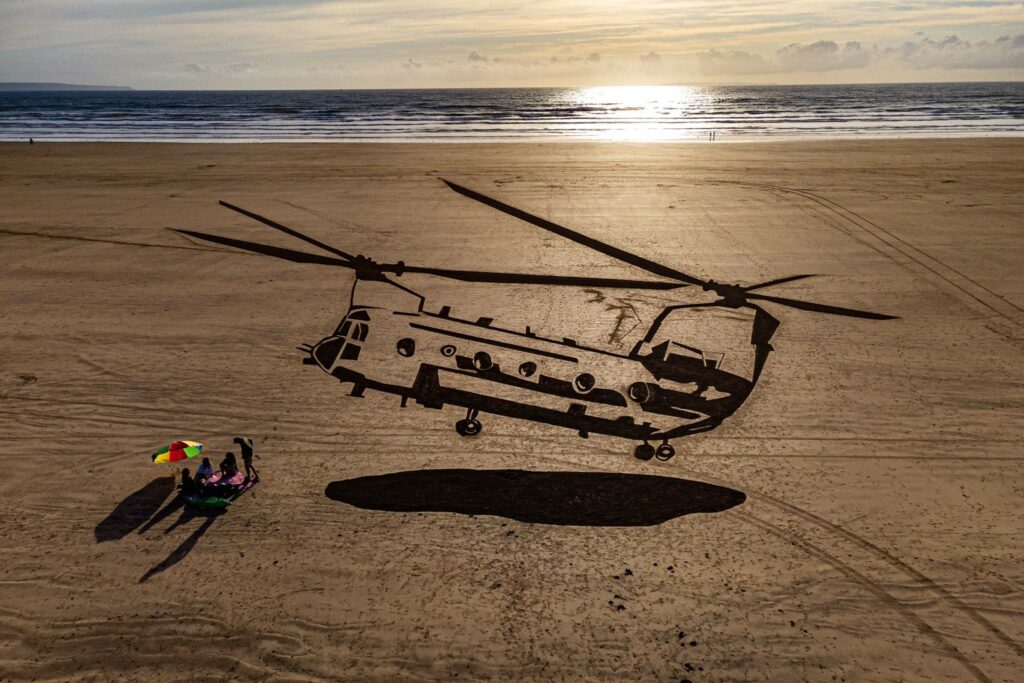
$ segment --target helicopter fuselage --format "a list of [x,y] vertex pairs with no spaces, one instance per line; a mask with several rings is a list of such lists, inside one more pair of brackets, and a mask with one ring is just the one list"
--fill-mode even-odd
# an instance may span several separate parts
[[717,362],[695,354],[692,348],[666,341],[642,353],[623,354],[577,344],[573,339],[547,339],[527,330],[520,332],[492,326],[492,319],[463,320],[451,316],[446,308],[438,312],[392,310],[353,304],[334,333],[311,348],[306,362],[317,366],[343,383],[352,383],[352,394],[359,397],[367,389],[398,395],[404,407],[410,398],[424,407],[438,409],[450,405],[466,408],[470,417],[482,412],[570,428],[585,437],[592,433],[642,440],[683,436],[713,429],[740,406],[753,388],[752,380],[719,369]]

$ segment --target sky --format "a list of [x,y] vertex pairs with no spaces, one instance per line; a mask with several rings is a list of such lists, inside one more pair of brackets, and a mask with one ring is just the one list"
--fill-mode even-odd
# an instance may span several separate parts
[[1024,3],[1020,1],[735,0],[347,0],[0,0],[0,80],[116,85],[150,89],[235,89],[563,86],[742,83],[835,83],[1024,80]]

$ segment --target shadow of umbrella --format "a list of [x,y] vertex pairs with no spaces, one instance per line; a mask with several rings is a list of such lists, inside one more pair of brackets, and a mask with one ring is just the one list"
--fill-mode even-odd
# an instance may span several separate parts
[[324,493],[331,499],[365,509],[398,512],[447,512],[477,515],[493,515],[530,523],[585,526],[649,526],[689,514],[722,512],[745,501],[745,493],[706,483],[671,477],[599,472],[547,472],[516,470],[439,469],[410,471],[331,482]]
[[97,543],[118,540],[126,536],[146,522],[160,507],[163,502],[175,489],[175,477],[162,476],[153,480],[121,501],[108,516],[96,525],[94,532]]

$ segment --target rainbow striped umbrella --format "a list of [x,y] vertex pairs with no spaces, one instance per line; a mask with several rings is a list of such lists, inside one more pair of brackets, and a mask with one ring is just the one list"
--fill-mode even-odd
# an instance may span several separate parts
[[160,464],[179,462],[192,458],[200,454],[203,447],[201,443],[192,441],[175,441],[152,455],[152,462]]

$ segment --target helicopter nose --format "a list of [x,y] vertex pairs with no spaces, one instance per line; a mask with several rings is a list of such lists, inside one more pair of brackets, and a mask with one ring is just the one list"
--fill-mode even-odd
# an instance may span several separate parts
[[344,343],[344,339],[337,337],[328,337],[317,344],[312,351],[313,356],[321,367],[326,371],[330,372]]

